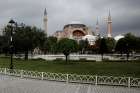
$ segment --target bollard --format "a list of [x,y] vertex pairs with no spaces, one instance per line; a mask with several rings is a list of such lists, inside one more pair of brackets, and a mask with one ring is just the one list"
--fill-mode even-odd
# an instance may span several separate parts
[[130,88],[131,84],[130,86],[131,80],[130,82],[131,78],[129,76],[128,79],[128,88]]
[[6,76],[7,72],[7,68],[4,69],[4,73]]
[[95,79],[95,85],[99,84],[98,83],[98,78],[96,74]]
[[45,79],[44,78],[44,72],[41,72],[41,80]]
[[69,83],[69,74],[67,74],[66,84],[67,83]]
[[23,70],[21,70],[20,73],[20,77],[23,78]]

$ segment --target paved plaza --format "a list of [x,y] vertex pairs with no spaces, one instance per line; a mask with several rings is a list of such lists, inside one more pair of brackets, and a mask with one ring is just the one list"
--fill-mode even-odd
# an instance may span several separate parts
[[85,85],[87,84],[77,84],[73,83],[75,84],[70,83],[66,84],[65,82],[46,81],[30,79],[23,79],[10,76],[0,75],[0,93],[140,93],[140,88],[135,88],[121,87],[105,86]]

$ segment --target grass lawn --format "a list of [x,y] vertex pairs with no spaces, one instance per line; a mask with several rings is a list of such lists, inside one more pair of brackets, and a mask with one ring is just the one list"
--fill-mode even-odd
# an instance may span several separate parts
[[[69,73],[84,74],[95,75],[99,75],[116,76],[127,76],[136,77],[140,77],[140,62],[71,62],[67,64],[64,62],[56,62],[40,60],[30,60],[26,61],[21,59],[15,59],[13,60],[14,68],[17,69],[22,69],[26,70],[41,71],[48,72],[65,73]],[[10,58],[0,58],[0,67],[7,67],[8,69],[10,62]]]

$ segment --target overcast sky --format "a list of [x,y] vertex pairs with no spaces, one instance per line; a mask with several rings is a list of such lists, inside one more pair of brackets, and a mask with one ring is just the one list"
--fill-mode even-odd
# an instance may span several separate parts
[[140,36],[140,0],[0,0],[0,28],[1,28],[8,23],[8,21],[12,18],[19,23],[22,22],[28,25],[33,25],[43,29],[43,15],[45,7],[47,9],[48,17],[48,33],[51,34],[58,30],[62,30],[65,24],[68,24],[74,21],[75,22],[83,23],[92,29],[95,30],[95,26],[97,19],[98,18],[100,26],[100,31],[102,35],[105,35],[107,31],[106,23],[104,19],[108,16],[108,12],[109,8],[111,11],[113,30],[113,34],[114,36],[119,34],[131,32],[132,33]]

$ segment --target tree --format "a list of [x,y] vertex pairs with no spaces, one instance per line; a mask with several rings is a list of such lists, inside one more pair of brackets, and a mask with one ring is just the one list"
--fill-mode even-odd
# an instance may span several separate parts
[[[14,49],[15,53],[24,53],[25,55],[25,59],[28,59],[28,52],[30,51],[32,52],[34,48],[39,47],[41,47],[44,43],[45,38],[45,34],[41,31],[42,30],[35,27],[27,26],[26,25],[22,26],[17,25],[14,29],[13,40]],[[10,30],[8,26],[6,26],[3,31],[4,33],[3,37],[6,39],[5,47],[6,49],[4,50],[8,49],[7,46],[9,47],[10,36],[9,32],[10,34]]]
[[139,51],[140,47],[139,49],[140,45],[139,37],[137,37],[131,34],[132,33],[127,33],[129,34],[126,34],[124,38],[121,39],[117,42],[115,50],[116,50],[116,51],[121,53],[121,56],[124,52],[126,55],[128,61],[129,58],[129,54],[133,52],[134,51]]
[[100,38],[95,41],[95,45],[93,46],[95,46],[94,49],[95,53],[100,53],[100,43],[101,39]]
[[78,45],[76,41],[71,39],[65,38],[61,39],[58,43],[58,48],[59,52],[61,52],[65,55],[66,59],[66,63],[67,62],[69,54],[73,52],[76,52],[78,48]]
[[44,51],[48,51],[46,52],[54,54],[57,52],[57,38],[52,36],[49,37],[45,40],[44,44],[43,48],[44,46]]
[[107,51],[106,39],[104,38],[103,38],[101,39],[100,40],[100,47],[99,51],[102,57],[102,61],[103,59],[104,52],[105,54]]
[[16,32],[14,36],[15,36],[15,41],[14,39],[15,43],[15,47],[17,51],[21,51],[22,53],[22,50],[25,54],[25,59],[28,59],[28,52],[31,51],[32,53],[33,49],[35,49],[37,47],[42,48],[43,45],[45,40],[45,34],[35,27],[28,26],[24,26],[26,27],[21,28]]
[[0,36],[0,55],[3,51],[3,42],[4,44],[3,36]]
[[10,51],[10,36],[11,32],[10,34],[11,29],[10,26],[7,26],[3,28],[3,35],[1,37],[1,43],[2,53],[5,53],[5,55],[8,55]]
[[116,42],[115,41],[113,38],[107,38],[105,39],[107,47],[107,51],[108,53],[112,53],[115,47]]
[[126,43],[127,43],[125,39],[126,38],[123,38],[119,40],[116,45],[115,50],[115,51],[120,53],[122,55],[124,52],[125,54]]
[[89,44],[88,45],[88,40],[87,39],[85,40],[80,40],[78,46],[79,44],[79,51],[82,53],[80,54],[84,54],[87,49]]
[[136,52],[140,53],[140,37],[137,37],[136,40],[136,45],[137,43],[136,48]]

